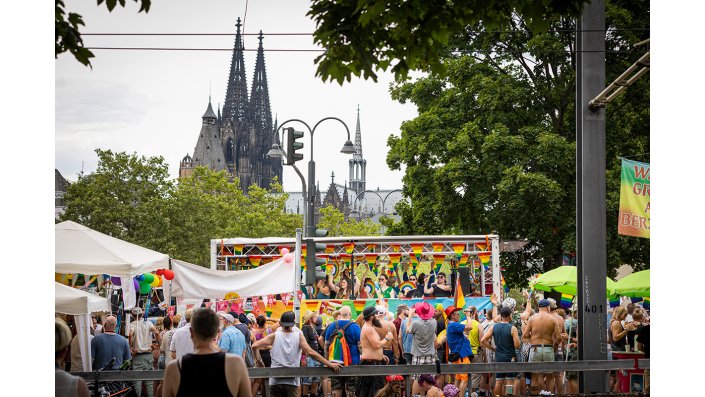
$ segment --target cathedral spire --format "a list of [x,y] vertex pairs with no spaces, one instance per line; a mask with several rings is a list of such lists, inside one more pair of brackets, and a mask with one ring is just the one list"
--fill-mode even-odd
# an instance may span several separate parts
[[356,151],[353,156],[353,159],[358,160],[362,160],[362,146],[361,139],[360,116],[360,109],[358,103],[357,112],[357,121],[356,126],[355,141],[354,146]]
[[239,16],[236,25],[236,34],[227,88],[223,110],[223,115],[225,119],[234,122],[240,122],[244,120],[248,101],[248,96],[244,62],[244,45],[240,27],[242,26]]
[[263,32],[260,30],[258,38],[259,42],[253,79],[252,92],[251,90],[250,101],[252,108],[254,126],[259,134],[268,134],[271,130],[272,125],[270,103],[264,55],[263,42]]

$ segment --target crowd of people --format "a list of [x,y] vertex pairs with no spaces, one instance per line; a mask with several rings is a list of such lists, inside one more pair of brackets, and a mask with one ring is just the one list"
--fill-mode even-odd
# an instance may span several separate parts
[[[135,307],[126,338],[116,332],[117,318],[111,315],[93,323],[91,346],[93,369],[119,369],[130,365],[132,370],[166,369],[162,382],[140,381],[133,384],[138,396],[230,395],[245,397],[257,396],[264,386],[263,379],[249,379],[247,367],[327,367],[333,372],[327,377],[269,378],[269,385],[272,397],[382,397],[403,394],[404,378],[392,376],[335,376],[342,365],[382,365],[397,364],[418,365],[442,363],[459,364],[502,362],[551,362],[577,359],[577,315],[572,310],[559,308],[554,299],[532,299],[525,291],[526,305],[521,308],[512,297],[500,302],[492,296],[492,309],[479,310],[475,307],[433,306],[426,300],[412,305],[400,304],[392,314],[381,298],[376,306],[368,306],[354,319],[350,306],[342,306],[332,314],[333,320],[326,325],[318,313],[310,312],[302,313],[301,328],[296,324],[294,312],[285,312],[277,319],[251,313],[219,312],[204,308],[186,310],[184,316],[162,317],[154,323],[144,319],[142,309]],[[493,374],[413,375],[412,395],[436,397],[578,393],[577,371],[549,373],[499,373]],[[643,308],[631,304],[615,308],[611,313],[608,332],[610,352],[642,351],[649,357],[649,318]],[[62,370],[82,371],[81,356],[64,322],[57,318],[56,345],[57,375],[56,379],[57,395],[84,395],[85,383]],[[350,355],[344,360],[331,353],[343,340]],[[343,285],[329,291],[346,294],[347,286]],[[440,273],[435,287],[442,289],[443,282]],[[617,378],[613,375],[611,386],[617,391]],[[645,386],[648,392],[648,372]]]

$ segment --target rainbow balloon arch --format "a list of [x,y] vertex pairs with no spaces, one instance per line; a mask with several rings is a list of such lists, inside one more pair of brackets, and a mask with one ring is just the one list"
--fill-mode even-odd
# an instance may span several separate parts
[[[387,236],[335,237],[315,238],[316,243],[326,245],[325,251],[316,255],[326,260],[325,271],[337,281],[344,274],[352,278],[367,271],[372,282],[362,287],[372,290],[374,282],[381,273],[390,276],[397,276],[400,282],[397,288],[403,290],[417,287],[407,280],[408,275],[427,274],[436,274],[442,271],[447,274],[455,273],[460,269],[467,269],[471,282],[477,286],[477,294],[482,297],[489,297],[493,291],[502,291],[504,285],[499,260],[499,235],[444,235],[440,236]],[[305,244],[299,253],[295,252],[296,242],[294,238],[282,238],[271,237],[257,239],[235,238],[211,239],[211,270],[243,270],[255,268],[282,257],[287,251],[301,258],[301,272],[305,272],[306,249]]]

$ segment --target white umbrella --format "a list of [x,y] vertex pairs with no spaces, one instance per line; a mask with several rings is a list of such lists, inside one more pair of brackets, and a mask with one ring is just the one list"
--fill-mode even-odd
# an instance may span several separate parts
[[59,283],[55,283],[55,312],[74,315],[76,320],[77,332],[83,367],[87,371],[91,371],[90,329],[91,324],[90,313],[102,311],[107,312],[111,312],[111,306],[108,299],[75,288],[69,287]]
[[169,266],[169,256],[101,233],[79,224],[71,221],[65,221],[55,225],[55,272],[64,274],[73,273],[79,273],[91,275],[98,274],[106,274],[118,277],[131,277]]

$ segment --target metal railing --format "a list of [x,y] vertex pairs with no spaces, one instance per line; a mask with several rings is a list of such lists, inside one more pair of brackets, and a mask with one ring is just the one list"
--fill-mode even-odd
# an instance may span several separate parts
[[[248,368],[249,378],[311,377],[330,376],[348,377],[353,376],[384,376],[392,374],[404,376],[407,384],[406,391],[407,397],[410,396],[410,379],[407,375],[430,374],[442,374],[446,375],[470,373],[529,372],[600,371],[642,369],[651,367],[649,359],[621,359],[617,360],[594,360],[529,363],[521,362],[457,364],[423,365],[374,365],[370,366],[360,365],[344,367],[337,374],[325,367],[266,368]],[[117,381],[163,380],[164,370],[153,370],[151,371],[115,371],[71,372],[89,381],[98,383]]]

